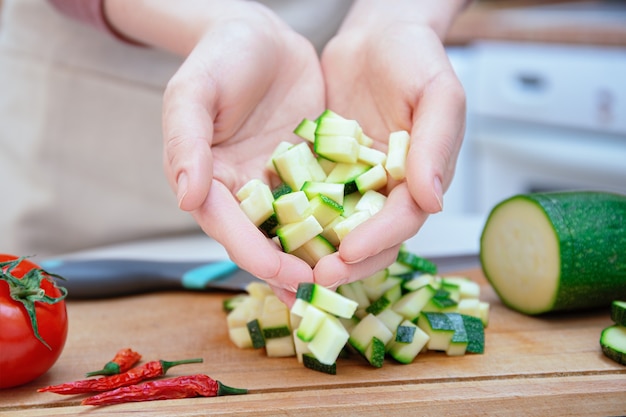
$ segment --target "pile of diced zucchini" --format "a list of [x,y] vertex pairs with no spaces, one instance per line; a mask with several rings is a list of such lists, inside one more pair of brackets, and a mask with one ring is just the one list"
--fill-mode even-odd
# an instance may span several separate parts
[[382,367],[386,357],[403,364],[411,364],[418,354],[427,350],[444,352],[452,357],[469,353],[484,353],[484,330],[488,323],[489,303],[480,300],[480,286],[465,276],[438,276],[435,265],[403,248],[394,263],[387,268],[365,279],[342,285],[335,291],[313,283],[301,283],[298,289],[295,302],[290,310],[277,298],[266,284],[258,282],[250,284],[246,294],[239,294],[225,301],[230,340],[239,348],[264,348],[269,357],[295,356],[306,367],[335,375],[337,358],[356,352],[374,367]]
[[386,195],[380,192],[387,184],[389,177],[398,180],[404,179],[410,139],[409,133],[405,131],[392,132],[389,137],[387,153],[372,148],[373,140],[365,134],[357,121],[345,118],[327,109],[316,120],[304,119],[293,132],[306,141],[298,143],[281,142],[276,148],[266,166],[267,170],[280,179],[280,185],[272,189],[260,179],[251,179],[236,194],[242,210],[257,227],[276,242],[283,251],[297,256],[312,266],[322,257],[336,251],[345,235],[380,210],[386,201]]

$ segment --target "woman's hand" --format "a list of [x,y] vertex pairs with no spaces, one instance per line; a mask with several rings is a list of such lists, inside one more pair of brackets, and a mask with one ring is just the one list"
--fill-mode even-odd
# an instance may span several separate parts
[[376,140],[375,147],[386,151],[389,132],[406,129],[411,135],[411,143],[407,163],[406,181],[389,185],[387,202],[381,211],[347,235],[342,242],[338,253],[323,258],[314,269],[315,281],[324,285],[333,286],[363,278],[389,265],[394,260],[401,243],[415,235],[430,213],[436,213],[443,209],[443,194],[451,182],[465,127],[465,95],[445,53],[441,39],[454,15],[461,8],[463,1],[433,2],[425,0],[401,0],[390,3],[373,0],[358,0],[338,34],[326,47],[322,56],[322,65],[326,84],[327,106],[345,117],[358,120],[367,134]]
[[[205,232],[223,245],[233,261],[253,274],[267,281],[283,299],[289,302],[299,282],[313,280],[312,269],[303,261],[282,252],[256,228],[239,208],[234,193],[250,179],[259,178],[270,183],[264,166],[279,141],[297,141],[293,130],[303,117],[316,117],[324,109],[324,86],[318,57],[312,45],[293,31],[268,10],[255,2],[228,1],[203,1],[201,6],[192,0],[174,2],[154,0],[130,5],[123,0],[119,10],[109,12],[110,19],[125,36],[187,56],[185,61],[166,87],[163,106],[164,160],[166,176],[177,196],[180,208],[191,213]],[[138,13],[139,4],[146,8],[138,21],[129,21],[128,12]],[[201,16],[203,8],[207,10],[209,17]],[[148,25],[152,16],[157,27]],[[106,3],[112,7],[115,2]]]

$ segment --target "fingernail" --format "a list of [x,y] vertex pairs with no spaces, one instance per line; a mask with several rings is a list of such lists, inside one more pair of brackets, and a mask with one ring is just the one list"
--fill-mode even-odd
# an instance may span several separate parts
[[187,191],[188,183],[187,176],[184,172],[179,175],[177,182],[177,195],[178,205],[180,209],[182,206],[183,201],[187,193]]
[[368,257],[362,257],[354,260],[349,260],[351,261],[344,260],[344,263],[350,265],[357,264],[364,261]]
[[439,177],[435,177],[434,182],[434,189],[433,187],[434,194],[439,206],[439,211],[443,211],[443,189],[441,181]]
[[341,285],[345,284],[349,281],[345,278],[340,278],[342,279],[339,279],[329,286],[329,288],[334,289],[335,289]]

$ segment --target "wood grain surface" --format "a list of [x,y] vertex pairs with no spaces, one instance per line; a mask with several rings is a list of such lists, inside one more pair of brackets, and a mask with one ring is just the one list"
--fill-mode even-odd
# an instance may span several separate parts
[[[599,332],[611,323],[608,311],[593,311],[537,317],[528,317],[505,308],[477,270],[464,273],[482,284],[482,299],[491,303],[490,321],[486,333],[486,351],[483,355],[469,354],[462,357],[450,357],[438,352],[421,353],[411,365],[400,365],[388,359],[381,369],[371,368],[360,356],[340,359],[337,365],[337,375],[328,375],[306,369],[293,358],[267,358],[262,350],[241,350],[232,345],[228,338],[222,300],[230,294],[220,293],[167,292],[92,301],[68,301],[70,326],[69,337],[62,356],[47,374],[24,386],[0,392],[0,416],[110,415],[114,413],[140,415],[253,415],[257,416],[406,415],[591,416],[626,415],[626,368],[604,357],[599,346]],[[86,371],[100,368],[120,347],[130,347],[142,353],[146,361],[156,359],[174,360],[197,357],[204,357],[204,363],[184,365],[170,369],[168,376],[205,373],[231,386],[248,388],[251,393],[243,396],[148,402],[104,407],[90,407],[78,405],[85,396],[66,396],[35,392],[38,387],[81,379]]]

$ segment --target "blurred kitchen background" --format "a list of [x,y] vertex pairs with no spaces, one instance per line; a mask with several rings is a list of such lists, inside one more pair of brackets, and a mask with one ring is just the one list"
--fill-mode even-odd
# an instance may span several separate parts
[[435,255],[477,253],[479,236],[490,209],[501,200],[513,194],[540,191],[583,189],[604,190],[626,193],[626,1],[483,1],[474,2],[455,23],[446,41],[450,58],[467,94],[468,126],[454,181],[445,198],[444,213],[433,216],[411,243],[422,253]]
[[497,202],[510,195],[524,192],[569,189],[599,189],[626,193],[626,1],[570,1],[566,2],[530,1],[480,1],[473,4],[455,24],[447,40],[449,55],[466,90],[468,106],[468,128],[454,183],[446,197],[445,211],[483,215]]

